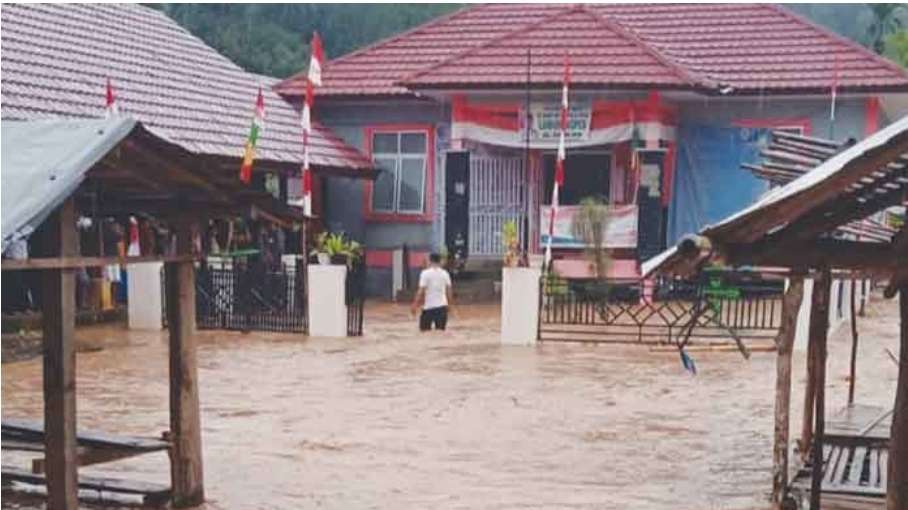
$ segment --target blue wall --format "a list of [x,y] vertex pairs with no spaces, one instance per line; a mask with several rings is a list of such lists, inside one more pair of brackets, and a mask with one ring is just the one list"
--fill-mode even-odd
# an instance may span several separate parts
[[680,124],[677,134],[677,160],[672,199],[669,210],[668,243],[673,244],[685,235],[694,233],[709,224],[716,222],[756,201],[768,188],[768,184],[740,167],[741,163],[760,161],[759,148],[761,135],[765,136],[765,130],[734,128],[735,123],[742,120],[771,119],[809,119],[812,136],[842,140],[852,137],[862,139],[865,131],[865,99],[839,99],[837,103],[834,130],[830,124],[830,102],[828,98],[805,99],[766,98],[759,99],[738,99],[706,98],[679,104]]

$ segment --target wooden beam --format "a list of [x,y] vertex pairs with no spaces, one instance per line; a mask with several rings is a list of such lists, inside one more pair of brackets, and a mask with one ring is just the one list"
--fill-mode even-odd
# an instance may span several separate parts
[[900,340],[899,369],[896,390],[896,394],[890,433],[889,462],[887,469],[887,495],[886,506],[887,510],[903,510],[908,508],[908,283],[904,283],[899,289],[900,329]]
[[[172,502],[174,507],[187,507],[200,505],[204,500],[202,455],[195,331],[195,299],[194,270],[192,262],[170,262],[165,265],[166,283],[166,296],[169,330],[170,418],[171,439],[173,444],[171,460]],[[181,255],[192,254],[191,225],[187,221],[176,225],[177,241],[177,253]]]
[[792,278],[783,299],[781,325],[775,342],[777,353],[776,367],[777,371],[775,401],[775,418],[773,460],[773,480],[771,502],[774,510],[781,510],[788,490],[790,413],[792,349],[797,328],[797,319],[803,296],[803,277],[796,276]]
[[828,177],[823,182],[792,195],[755,215],[749,216],[746,221],[738,221],[715,228],[717,232],[732,231],[727,234],[729,241],[741,241],[752,242],[762,237],[769,231],[781,225],[793,222],[806,213],[828,202],[835,201],[848,186],[902,156],[908,149],[908,132],[897,135],[886,145],[875,148],[845,164],[843,168]]
[[891,271],[899,262],[889,243],[865,242],[826,238],[805,242],[783,244],[773,238],[757,243],[722,246],[721,251],[729,264],[738,266],[745,265],[755,265],[789,267],[828,267],[832,269],[846,269],[871,270],[882,273]]
[[[77,446],[76,441],[76,358],[74,340],[75,318],[75,273],[73,269],[55,269],[43,273],[43,341],[44,347],[43,370],[44,422],[45,437],[44,441],[47,466],[47,508],[51,510],[75,510],[78,506]],[[74,201],[70,197],[46,222],[45,247],[51,253],[66,256],[75,256],[77,249],[76,215]]]
[[820,277],[815,280],[813,291],[809,334],[811,343],[816,344],[814,369],[815,385],[815,422],[812,451],[811,489],[810,496],[810,510],[820,510],[821,499],[823,464],[823,450],[825,427],[825,388],[826,378],[827,340],[829,325],[829,304],[831,285],[831,275],[827,268]]
[[20,260],[3,259],[0,268],[5,271],[64,269],[73,269],[86,267],[102,267],[112,264],[118,264],[122,265],[151,262],[191,262],[199,259],[193,255],[174,255],[168,256],[98,257],[84,257],[80,256],[62,257],[43,257]]

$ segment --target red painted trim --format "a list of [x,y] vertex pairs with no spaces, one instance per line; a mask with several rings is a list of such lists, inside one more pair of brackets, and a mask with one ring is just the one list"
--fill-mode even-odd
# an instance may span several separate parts
[[381,267],[388,268],[392,267],[393,259],[393,252],[390,250],[367,250],[365,256],[365,260],[367,267]]
[[880,102],[878,97],[874,96],[866,99],[865,106],[865,136],[868,136],[876,132],[879,128]]
[[[393,265],[393,256],[394,250],[382,249],[376,249],[372,250],[366,250],[365,259],[367,267],[380,268],[391,268]],[[412,269],[420,269],[426,266],[429,253],[428,251],[411,251],[409,254],[409,267]]]
[[412,132],[419,131],[427,133],[427,158],[426,176],[424,184],[424,197],[423,212],[419,214],[392,213],[376,212],[371,208],[373,188],[374,184],[371,180],[365,183],[365,188],[363,208],[363,213],[366,221],[373,222],[402,223],[431,223],[433,219],[434,177],[435,169],[435,130],[432,124],[382,124],[380,125],[368,126],[364,128],[364,151],[367,157],[372,161],[372,138],[374,133],[408,131]]
[[792,127],[801,127],[803,135],[810,136],[812,129],[812,123],[809,117],[780,117],[776,118],[750,118],[738,119],[732,122],[732,126],[750,128],[769,128]]

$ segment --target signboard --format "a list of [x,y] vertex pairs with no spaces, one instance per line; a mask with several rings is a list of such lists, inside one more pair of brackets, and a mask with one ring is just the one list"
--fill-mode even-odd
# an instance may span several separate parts
[[[561,109],[561,104],[557,102],[547,102],[543,103],[530,103],[531,125],[530,138],[531,143],[557,143],[560,135]],[[590,134],[591,106],[589,102],[572,103],[569,107],[568,125],[565,138],[566,142],[586,141]],[[525,119],[525,114],[520,116]]]
[[[636,248],[637,242],[638,209],[635,204],[628,205],[608,205],[608,221],[605,234],[605,248]],[[572,227],[573,219],[580,209],[580,206],[560,206],[555,220],[552,247],[557,248],[582,249],[587,247],[582,240],[574,237]],[[540,212],[540,247],[545,248],[548,238],[549,224],[552,211],[551,206],[542,206]]]

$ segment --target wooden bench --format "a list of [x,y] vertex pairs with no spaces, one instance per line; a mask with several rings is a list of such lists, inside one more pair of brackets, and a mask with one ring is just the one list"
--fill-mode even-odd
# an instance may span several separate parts
[[[80,489],[138,496],[142,497],[143,503],[147,505],[156,506],[164,504],[170,499],[171,489],[167,485],[102,477],[79,475],[77,484]],[[14,467],[3,466],[1,471],[3,483],[7,484],[14,481],[31,485],[46,486],[46,480],[43,474],[38,474]]]
[[[153,452],[170,450],[171,445],[168,441],[160,439],[128,436],[115,436],[99,432],[83,431],[77,434],[77,460],[79,466],[85,466],[113,461]],[[125,494],[141,495],[146,504],[158,504],[170,498],[170,487],[150,483],[79,475],[79,488],[98,491]],[[10,419],[2,421],[2,449],[44,453],[44,431],[42,423],[23,420]],[[15,481],[36,485],[45,485],[45,458],[32,459],[32,467],[31,472],[13,467],[3,465],[2,474],[4,482]]]

